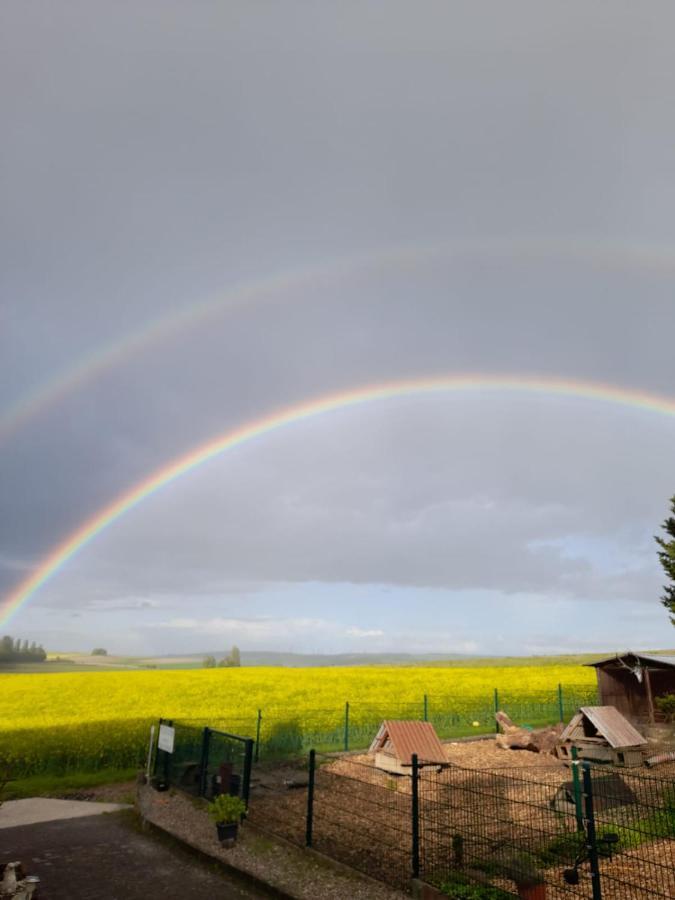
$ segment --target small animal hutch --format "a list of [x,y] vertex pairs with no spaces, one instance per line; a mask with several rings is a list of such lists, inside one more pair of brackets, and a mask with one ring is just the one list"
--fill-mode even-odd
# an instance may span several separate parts
[[409,774],[412,766],[412,755],[416,753],[420,767],[431,765],[441,767],[449,765],[443,748],[432,724],[428,722],[384,720],[368,752],[375,754],[375,763],[376,767],[393,774]]
[[614,707],[634,724],[653,723],[660,718],[658,709],[655,705],[654,698],[670,693],[675,693],[675,657],[654,656],[628,651],[622,654],[610,657],[588,664],[596,669],[599,695],[601,704]]
[[647,745],[647,741],[614,706],[598,706],[596,707],[582,707],[573,717],[561,735],[556,748],[556,753],[560,759],[566,761],[572,759],[572,747],[576,748],[578,758],[627,767],[643,765],[642,748]]

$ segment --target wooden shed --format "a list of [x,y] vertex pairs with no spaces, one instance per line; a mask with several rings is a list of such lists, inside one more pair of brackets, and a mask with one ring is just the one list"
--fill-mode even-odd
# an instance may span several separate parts
[[670,693],[675,693],[675,656],[654,656],[628,651],[622,654],[610,657],[588,664],[596,669],[600,702],[606,706],[613,706],[634,724],[653,723],[662,719],[654,702],[654,698]]
[[419,766],[448,766],[448,761],[443,748],[432,724],[428,722],[393,720],[384,720],[368,751],[375,754],[375,763],[376,767],[395,774],[409,774],[412,766],[412,755],[416,753]]
[[561,735],[556,748],[557,756],[566,761],[572,759],[572,747],[576,748],[578,758],[628,767],[643,765],[642,749],[648,742],[614,706],[597,706],[595,707],[582,707],[573,717]]

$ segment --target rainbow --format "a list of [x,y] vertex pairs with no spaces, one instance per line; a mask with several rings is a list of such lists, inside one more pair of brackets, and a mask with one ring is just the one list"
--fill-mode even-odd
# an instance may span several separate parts
[[276,301],[288,294],[297,295],[301,292],[319,292],[323,286],[360,272],[401,269],[448,257],[476,256],[480,258],[541,258],[569,259],[607,268],[639,268],[671,276],[675,273],[675,250],[672,246],[646,245],[592,238],[576,239],[563,238],[547,239],[523,237],[509,238],[487,237],[482,239],[446,241],[424,244],[410,244],[370,250],[349,257],[283,271],[261,279],[243,281],[224,292],[166,313],[116,341],[99,347],[43,383],[36,386],[0,414],[0,442],[4,442],[39,414],[77,390],[141,352],[184,335],[186,330],[202,325],[215,317],[255,304]]
[[585,382],[552,377],[484,374],[463,374],[399,380],[366,386],[330,394],[279,410],[219,435],[160,468],[98,512],[53,549],[39,564],[33,573],[19,584],[5,599],[0,607],[0,626],[6,624],[54,574],[105,529],[159,490],[225,452],[282,428],[338,410],[388,399],[460,391],[483,392],[487,391],[514,392],[590,399],[639,409],[668,416],[675,416],[675,400],[656,394],[599,383]]

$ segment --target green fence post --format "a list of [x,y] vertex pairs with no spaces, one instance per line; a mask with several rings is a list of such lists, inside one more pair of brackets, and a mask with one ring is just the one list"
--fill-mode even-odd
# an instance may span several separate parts
[[208,771],[209,750],[210,736],[210,728],[204,727],[202,735],[202,743],[200,765],[199,797],[206,797]]
[[312,748],[309,752],[309,765],[307,803],[306,830],[306,846],[311,848],[313,833],[313,808],[315,783],[316,751]]
[[346,701],[345,706],[344,734],[344,750],[346,753],[349,749],[349,712],[350,706],[348,701]]
[[587,839],[587,846],[591,875],[593,900],[602,900],[602,896],[598,853],[596,836],[592,785],[591,768],[589,762],[583,762],[583,782],[585,798],[586,831]]
[[262,714],[261,709],[258,709],[256,729],[255,752],[255,762],[259,762],[260,735],[261,733],[261,728]]
[[558,685],[558,696],[559,716],[559,720],[562,724],[564,721],[564,713],[563,694],[563,690],[560,682]]
[[425,692],[424,697],[424,701],[423,705],[424,713],[424,721],[427,722],[428,720],[428,696]]
[[251,779],[252,761],[254,749],[254,741],[250,738],[245,741],[245,752],[243,778],[243,783],[241,788],[242,798],[248,810],[250,795],[250,785]]
[[412,805],[411,810],[412,816],[411,829],[412,847],[411,845],[412,878],[417,879],[420,873],[419,821],[419,775],[418,758],[417,754],[413,753],[411,758],[412,764]]
[[[497,687],[494,690],[494,709],[496,715],[499,711],[499,693]],[[499,734],[499,723],[495,718],[495,732]]]
[[577,825],[577,832],[584,832],[584,823],[582,801],[578,764],[578,755],[576,746],[571,746],[572,764],[572,774],[576,821]]

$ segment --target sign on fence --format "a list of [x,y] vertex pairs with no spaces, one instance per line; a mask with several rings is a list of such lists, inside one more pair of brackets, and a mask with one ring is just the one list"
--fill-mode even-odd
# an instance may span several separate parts
[[174,728],[160,723],[158,742],[158,749],[162,750],[168,753],[173,753],[174,749],[175,732]]

